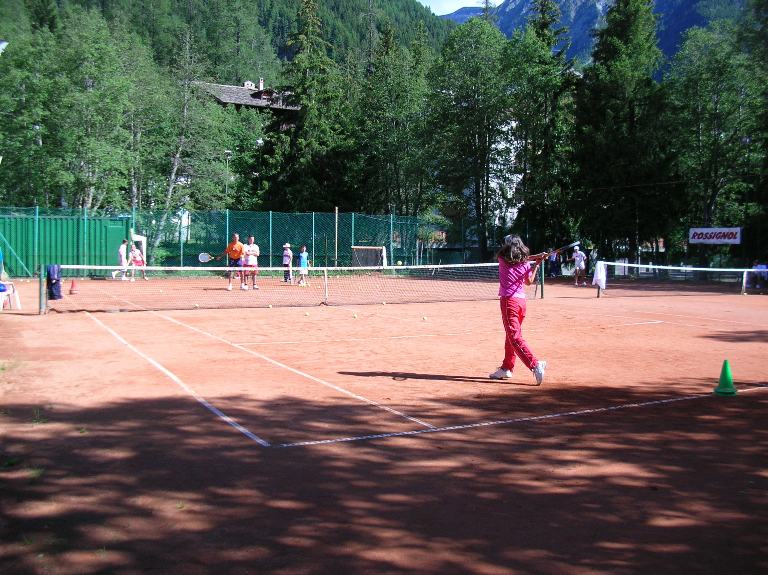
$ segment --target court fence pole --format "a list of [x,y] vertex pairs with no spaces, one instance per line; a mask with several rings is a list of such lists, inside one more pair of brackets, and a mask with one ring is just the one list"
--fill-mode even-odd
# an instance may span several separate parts
[[45,270],[47,266],[40,266],[38,275],[39,279],[39,315],[45,314],[46,306],[46,294],[45,289],[46,275]]
[[357,245],[355,243],[355,212],[351,212],[351,246]]
[[178,235],[179,239],[179,245],[180,265],[184,267],[184,260],[183,237],[183,214],[179,221],[179,231]]
[[390,262],[394,262],[394,249],[393,245],[394,223],[394,210],[391,210],[390,213],[389,239],[390,249]]
[[39,206],[35,205],[34,233],[34,239],[33,244],[34,248],[34,265],[33,269],[38,270],[40,269],[39,256],[39,236],[40,238],[39,229],[40,229],[39,222]]
[[312,251],[311,258],[314,263],[315,259],[315,213],[313,210],[312,215]]
[[335,239],[334,246],[335,244],[334,262],[334,266],[338,268],[338,218],[339,216],[338,207],[334,207],[335,217]]
[[272,267],[273,235],[273,231],[272,218],[273,213],[270,209],[269,214],[269,226],[268,224],[269,232],[269,267]]

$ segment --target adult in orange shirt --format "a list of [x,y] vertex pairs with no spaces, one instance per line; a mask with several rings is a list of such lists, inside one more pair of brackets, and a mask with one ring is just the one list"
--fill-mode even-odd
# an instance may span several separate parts
[[[232,241],[228,244],[226,248],[216,259],[219,260],[225,256],[225,255],[229,257],[228,267],[241,268],[243,264],[242,259],[244,251],[244,246],[240,241],[238,233],[232,233]],[[241,289],[247,290],[247,284],[243,283],[245,282],[244,276],[241,271],[232,271],[228,273],[228,285],[226,289],[231,292],[232,288],[232,280],[233,276],[241,277]]]

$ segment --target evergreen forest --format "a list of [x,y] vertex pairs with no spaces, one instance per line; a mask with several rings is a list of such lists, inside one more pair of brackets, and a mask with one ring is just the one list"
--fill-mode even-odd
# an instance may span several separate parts
[[[459,25],[438,18],[414,0],[5,0],[0,3],[0,38],[8,43],[0,55],[0,202],[1,206],[80,208],[107,213],[136,209],[173,213],[182,210],[350,211],[421,216],[452,230],[467,221],[481,254],[490,254],[504,233],[517,230],[535,251],[579,239],[605,256],[638,259],[643,251],[659,263],[678,263],[690,227],[743,227],[743,246],[729,254],[736,264],[767,257],[768,241],[768,0],[747,0],[736,15],[731,11],[689,30],[674,57],[667,61],[658,46],[652,0],[615,0],[596,30],[591,58],[584,64],[570,60],[565,51],[569,31],[558,26],[560,12],[554,0],[531,0],[525,27],[507,38],[497,29],[489,2],[480,16]],[[289,124],[266,109],[222,107],[198,83],[237,84],[259,80],[292,98],[299,111]],[[692,255],[709,262],[717,250],[710,248]]]

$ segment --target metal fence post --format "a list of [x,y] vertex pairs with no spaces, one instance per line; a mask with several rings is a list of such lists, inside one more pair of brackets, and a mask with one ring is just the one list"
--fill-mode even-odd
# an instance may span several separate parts
[[394,247],[393,243],[394,223],[394,213],[392,210],[390,213],[390,228],[389,232],[390,254],[390,266],[394,261]]
[[355,242],[355,214],[356,213],[352,212],[351,217],[351,244],[352,246],[356,245]]
[[269,266],[267,267],[272,267],[272,254],[273,248],[272,250],[273,242],[273,228],[272,215],[273,213],[270,209],[269,214]]
[[81,253],[82,258],[81,265],[87,265],[88,239],[88,232],[87,230],[88,226],[88,222],[87,207],[83,207],[83,249]]
[[180,266],[184,266],[184,259],[183,236],[183,213],[179,220],[179,240]]
[[312,215],[312,249],[311,258],[314,263],[315,259],[315,213],[313,210]]
[[43,315],[46,310],[46,298],[45,287],[46,277],[45,268],[42,266],[40,266],[39,271],[39,315]]
[[40,270],[39,257],[39,207],[35,205],[34,235],[34,265],[33,269]]
[[338,218],[339,216],[338,207],[334,207],[335,217],[335,227],[334,256],[334,266],[338,268]]

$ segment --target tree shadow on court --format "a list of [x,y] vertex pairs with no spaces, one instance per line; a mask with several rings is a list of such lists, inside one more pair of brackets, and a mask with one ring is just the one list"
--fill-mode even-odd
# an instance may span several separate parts
[[[768,569],[767,476],[768,430],[762,421],[768,405],[768,392],[743,390],[733,398],[687,396],[675,392],[680,382],[670,380],[663,398],[636,387],[504,388],[474,400],[472,408],[492,414],[526,415],[540,419],[436,433],[290,448],[262,448],[187,398],[169,398],[123,401],[86,409],[6,404],[0,417],[3,433],[0,473],[3,512],[0,527],[0,573],[167,574],[410,574],[443,575],[475,573],[760,573]],[[330,405],[314,398],[279,397],[268,403],[232,395],[215,401],[227,414],[272,443],[346,437],[366,432],[423,429],[366,405]],[[461,413],[468,400],[460,395],[432,401],[432,412]],[[678,398],[676,402],[637,407],[642,402]],[[710,382],[690,381],[686,385],[710,386]]]
[[742,331],[736,331],[718,332],[700,336],[705,338],[720,341],[737,343],[744,342],[749,342],[768,343],[768,330],[744,330]]
[[[482,377],[462,376],[433,373],[422,373],[395,371],[358,371],[354,372],[348,371],[338,371],[340,375],[359,377],[391,378],[392,380],[399,381],[415,379],[416,380],[461,382],[472,383],[491,383],[487,377]],[[526,385],[522,383],[509,381],[507,383],[513,384]],[[529,385],[535,385],[534,382]]]

